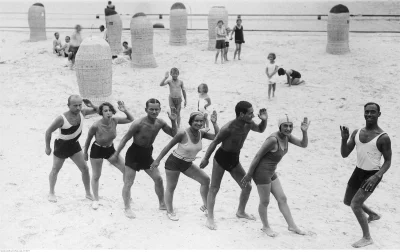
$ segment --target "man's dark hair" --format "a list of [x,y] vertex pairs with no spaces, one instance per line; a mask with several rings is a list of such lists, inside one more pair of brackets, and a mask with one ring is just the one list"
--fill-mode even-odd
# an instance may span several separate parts
[[371,105],[375,105],[377,108],[378,112],[380,112],[380,107],[377,103],[373,102],[369,102],[364,105],[364,109],[367,107],[365,106]]
[[146,102],[146,108],[148,108],[148,105],[151,104],[158,104],[156,103],[160,104],[161,107],[161,103],[157,100],[158,99],[152,98],[150,99]]
[[244,115],[245,114],[249,111],[247,110],[252,107],[252,104],[246,101],[240,101],[235,107],[236,118],[237,117],[239,117],[241,111]]
[[121,44],[125,45],[123,44],[129,44],[127,43],[129,42],[125,41]]
[[283,68],[279,68],[278,71],[278,75],[280,76],[285,74],[285,70]]

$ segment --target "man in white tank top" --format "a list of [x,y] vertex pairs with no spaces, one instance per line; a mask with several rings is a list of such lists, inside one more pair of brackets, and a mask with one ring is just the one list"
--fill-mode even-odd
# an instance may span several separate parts
[[[93,197],[90,191],[90,177],[87,164],[84,158],[82,150],[78,140],[81,134],[84,116],[96,113],[98,111],[98,107],[94,105],[87,99],[83,99],[77,95],[71,95],[68,99],[68,106],[69,110],[56,118],[46,131],[45,138],[46,147],[45,152],[48,156],[51,154],[52,150],[50,146],[51,137],[52,133],[58,129],[60,129],[59,135],[54,143],[54,156],[52,169],[49,176],[50,188],[50,192],[47,199],[51,202],[57,202],[54,190],[58,174],[66,158],[71,158],[78,167],[82,173],[82,178],[86,193],[86,198],[93,200]],[[82,102],[84,102],[88,109],[82,109]]]
[[[362,229],[363,235],[362,239],[351,245],[357,248],[366,246],[373,243],[369,230],[368,222],[380,219],[380,215],[368,208],[364,203],[372,193],[381,180],[384,173],[390,168],[392,155],[390,138],[378,125],[378,119],[381,114],[379,105],[371,102],[364,105],[364,115],[366,122],[366,126],[359,130],[354,130],[349,141],[349,129],[344,126],[340,126],[342,139],[341,146],[341,154],[343,158],[348,157],[356,145],[357,153],[357,165],[348,183],[344,199],[344,203],[351,207]],[[384,163],[380,165],[382,154],[384,158]],[[365,212],[369,216],[366,218]]]

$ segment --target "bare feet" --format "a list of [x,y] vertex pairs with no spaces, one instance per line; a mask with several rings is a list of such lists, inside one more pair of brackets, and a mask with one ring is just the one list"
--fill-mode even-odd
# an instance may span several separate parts
[[293,227],[288,227],[288,230],[297,234],[301,235],[305,235],[306,233],[298,228],[297,226]]
[[136,217],[136,216],[133,211],[129,208],[130,209],[125,209],[125,212],[124,210],[126,217],[133,219]]
[[56,198],[55,194],[53,194],[49,193],[48,198],[49,201],[54,203],[57,202],[57,198]]
[[372,215],[371,217],[371,214],[368,218],[368,223],[372,222],[373,221],[378,220],[382,217],[380,215],[376,214],[377,215]]
[[174,221],[178,221],[179,219],[179,217],[175,214],[177,213],[171,212],[173,213],[168,213],[167,211],[167,215],[170,220]]
[[95,201],[92,203],[92,207],[95,211],[96,210],[99,208],[99,201]]
[[236,213],[236,216],[239,218],[244,218],[250,220],[256,220],[256,217],[254,215],[250,215],[246,213]]
[[267,227],[269,228],[263,227],[261,230],[269,236],[271,237],[275,237],[278,236],[278,233],[274,232],[271,228]]
[[167,210],[167,208],[165,204],[166,203],[160,203],[159,208],[159,210]]
[[207,217],[206,226],[211,230],[216,230],[217,228],[217,227],[213,219],[208,219]]
[[206,205],[205,207],[204,205],[200,207],[200,209],[203,213],[204,211],[205,216],[208,216],[208,211],[206,207]]
[[363,237],[362,239],[351,245],[354,246],[352,247],[358,248],[366,246],[373,244],[373,242],[372,238],[368,239],[367,239]]
[[94,197],[90,194],[86,194],[86,198],[93,201],[94,199]]

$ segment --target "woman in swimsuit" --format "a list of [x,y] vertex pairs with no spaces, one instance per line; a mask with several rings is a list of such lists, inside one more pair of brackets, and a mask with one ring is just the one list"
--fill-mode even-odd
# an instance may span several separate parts
[[234,27],[231,33],[230,40],[232,40],[232,37],[234,33],[235,35],[235,40],[236,48],[234,54],[234,60],[236,57],[236,55],[238,55],[238,59],[241,60],[240,58],[241,50],[241,44],[244,43],[245,43],[243,33],[243,26],[241,25],[242,21],[240,18],[238,18]]
[[210,180],[209,176],[201,169],[193,163],[198,153],[202,148],[202,138],[213,140],[219,131],[219,128],[217,124],[217,114],[214,110],[210,119],[213,125],[215,133],[213,134],[199,130],[203,127],[204,121],[204,115],[200,112],[192,112],[189,119],[189,127],[185,130],[180,130],[161,152],[151,165],[151,170],[157,167],[164,156],[169,152],[171,148],[178,144],[178,147],[169,156],[165,164],[167,184],[165,194],[165,201],[167,208],[167,215],[170,219],[175,221],[179,220],[173,208],[173,195],[181,172],[187,176],[201,183],[200,192],[203,201],[203,205],[200,209],[206,213],[207,196],[209,188]]
[[269,236],[274,237],[278,234],[270,228],[267,217],[267,210],[270,200],[270,194],[271,192],[278,202],[278,206],[288,225],[289,230],[298,234],[303,235],[306,233],[298,228],[294,221],[287,203],[287,199],[279,180],[275,172],[277,165],[288,150],[288,144],[291,143],[300,147],[306,148],[308,144],[307,130],[310,124],[310,123],[306,117],[301,124],[301,128],[303,135],[302,141],[292,135],[293,124],[287,115],[278,120],[279,131],[272,134],[268,137],[254,158],[247,173],[242,180],[243,185],[246,186],[250,183],[252,177],[257,187],[260,199],[259,207],[258,209],[263,226],[262,231],[266,233]]
[[[94,197],[94,201],[92,205],[92,209],[97,209],[99,205],[99,198],[98,194],[99,186],[99,179],[101,175],[103,159],[109,159],[114,154],[115,150],[113,145],[113,141],[116,137],[116,130],[117,124],[124,124],[132,122],[134,119],[132,115],[127,110],[125,107],[124,102],[118,100],[118,109],[126,114],[127,118],[113,117],[116,112],[114,108],[110,103],[106,102],[100,105],[99,109],[99,113],[103,118],[93,124],[89,130],[84,149],[84,157],[87,162],[88,158],[88,149],[91,143],[93,136],[95,136],[95,142],[92,144],[90,152],[90,160],[93,172],[91,182]],[[123,158],[119,155],[117,160],[114,162],[109,161],[124,174],[125,167]]]
[[298,85],[304,83],[304,80],[299,80],[301,79],[301,75],[298,71],[290,69],[288,70],[282,69],[284,68],[279,68],[278,71],[278,75],[280,76],[286,74],[287,76],[287,81],[289,81],[285,84],[289,84],[289,88],[292,85]]

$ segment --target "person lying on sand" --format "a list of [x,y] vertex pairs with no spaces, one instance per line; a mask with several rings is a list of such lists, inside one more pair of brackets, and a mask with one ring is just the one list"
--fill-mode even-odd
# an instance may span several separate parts
[[242,189],[238,209],[236,215],[239,218],[244,218],[252,220],[255,220],[255,217],[246,213],[245,209],[251,190],[251,185],[244,187],[240,181],[246,174],[239,160],[240,151],[247,136],[250,130],[261,133],[264,132],[267,125],[267,119],[268,117],[266,109],[261,109],[258,116],[261,120],[260,124],[257,125],[253,120],[254,116],[254,111],[251,103],[245,101],[241,101],[235,106],[236,118],[223,126],[216,137],[209,146],[200,164],[200,168],[206,167],[209,161],[209,158],[218,144],[222,143],[221,147],[215,152],[210,189],[207,198],[207,203],[208,215],[206,225],[210,230],[215,230],[216,226],[214,218],[214,208],[216,196],[219,190],[222,179],[225,172],[227,170]]

